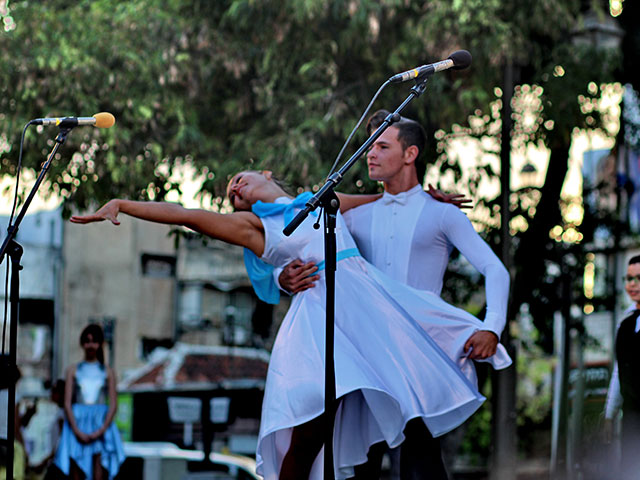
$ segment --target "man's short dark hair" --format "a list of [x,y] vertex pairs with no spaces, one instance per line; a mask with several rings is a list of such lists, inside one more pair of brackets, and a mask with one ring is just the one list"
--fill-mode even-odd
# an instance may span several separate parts
[[[426,164],[422,156],[423,151],[426,143],[426,134],[422,126],[417,122],[411,119],[401,116],[399,121],[389,125],[398,129],[398,139],[404,150],[412,145],[418,147],[418,153],[414,164],[415,166],[418,180],[422,185],[426,171]],[[390,113],[389,111],[382,109],[372,114],[367,123],[367,133],[369,137],[383,122]]]
[[628,266],[629,265],[640,263],[640,255],[636,255],[636,256],[631,257],[628,262]]

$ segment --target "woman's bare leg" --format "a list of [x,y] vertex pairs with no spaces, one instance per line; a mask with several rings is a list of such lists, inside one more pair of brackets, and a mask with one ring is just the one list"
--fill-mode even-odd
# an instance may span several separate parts
[[101,454],[97,454],[93,456],[93,480],[103,480],[109,477],[106,472],[101,463]]
[[284,458],[280,474],[279,480],[301,480],[308,479],[313,463],[322,447],[324,438],[324,414],[304,424],[294,427],[290,446]]
[[72,459],[70,462],[70,479],[73,480],[82,480],[86,477],[82,471]]

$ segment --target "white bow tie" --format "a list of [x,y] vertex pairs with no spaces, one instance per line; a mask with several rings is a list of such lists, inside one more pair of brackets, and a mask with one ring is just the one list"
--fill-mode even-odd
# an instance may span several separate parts
[[397,203],[400,205],[405,205],[407,202],[407,192],[402,192],[396,195],[394,195],[384,192],[382,198],[384,205],[388,205],[392,203]]

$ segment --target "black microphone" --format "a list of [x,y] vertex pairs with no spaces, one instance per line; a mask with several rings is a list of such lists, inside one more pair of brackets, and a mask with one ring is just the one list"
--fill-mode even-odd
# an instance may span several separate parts
[[99,128],[109,128],[115,124],[115,118],[111,113],[105,112],[100,112],[91,117],[74,117],[52,118],[40,118],[30,121],[31,124],[40,125],[53,125],[58,126],[61,128],[72,128],[78,126],[90,125]]
[[457,70],[466,68],[471,64],[472,58],[471,54],[465,50],[459,50],[451,54],[446,60],[422,66],[395,75],[389,78],[389,82],[394,83],[399,83],[433,74],[437,72],[449,69],[453,69]]

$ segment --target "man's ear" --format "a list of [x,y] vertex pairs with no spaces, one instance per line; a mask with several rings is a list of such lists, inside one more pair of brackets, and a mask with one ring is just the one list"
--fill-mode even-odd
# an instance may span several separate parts
[[264,170],[260,173],[262,173],[264,177],[268,180],[271,180],[273,175],[272,171],[268,170]]
[[419,153],[419,148],[415,145],[411,145],[405,149],[403,154],[404,158],[405,164],[409,164],[414,163],[417,158]]

